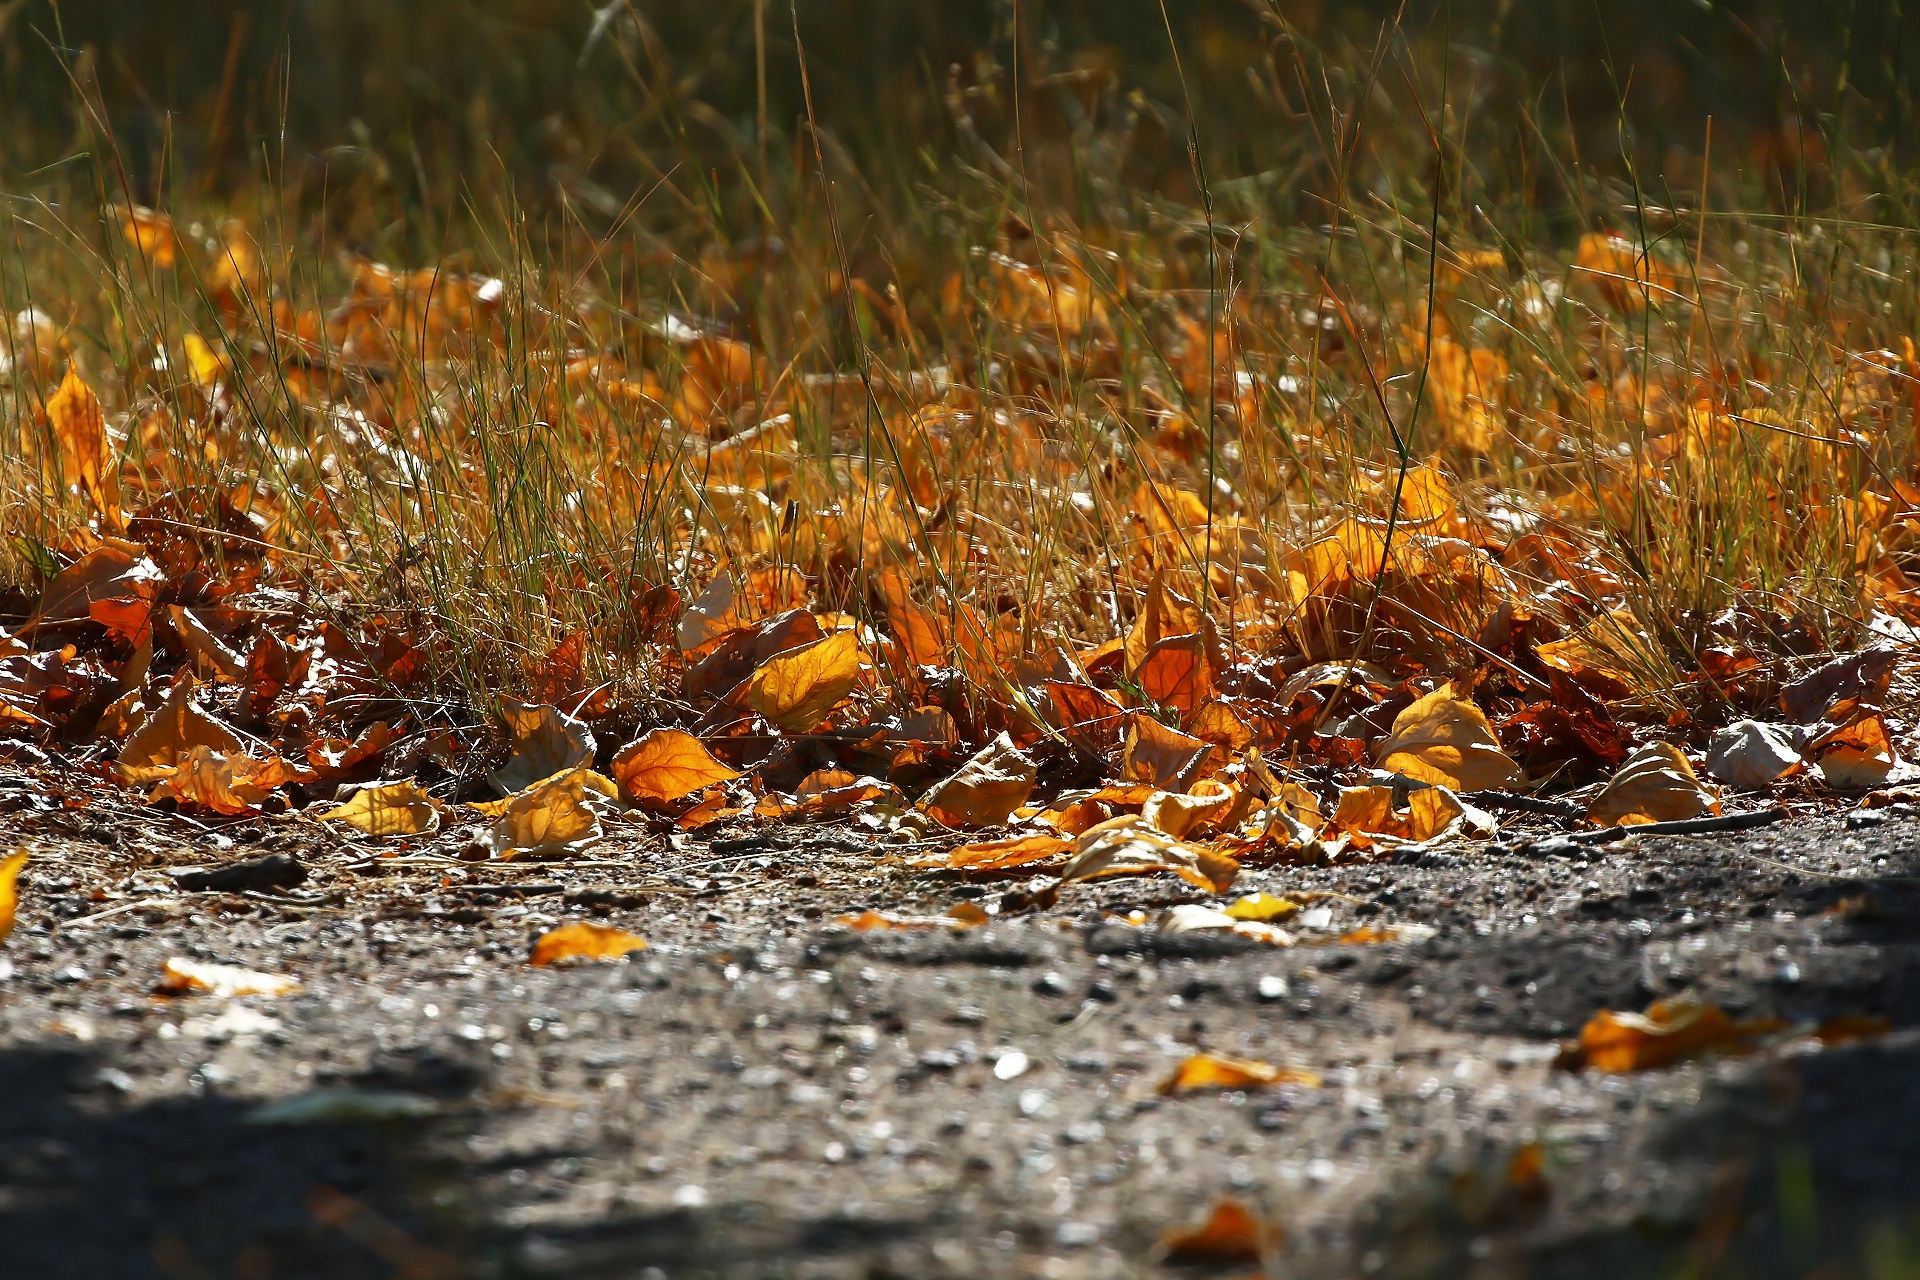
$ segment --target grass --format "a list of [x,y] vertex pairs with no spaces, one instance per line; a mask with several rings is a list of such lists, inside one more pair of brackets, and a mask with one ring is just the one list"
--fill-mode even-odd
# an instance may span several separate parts
[[[630,194],[583,186],[524,206],[505,166],[446,175],[421,156],[418,189],[460,194],[396,214],[396,174],[370,162],[346,182],[263,148],[244,182],[171,169],[172,139],[131,156],[106,129],[83,78],[72,93],[83,132],[70,162],[8,178],[0,298],[13,322],[0,397],[0,570],[24,619],[44,573],[113,529],[64,466],[45,403],[69,362],[105,402],[127,511],[159,502],[184,526],[233,525],[269,548],[194,535],[213,557],[202,605],[236,582],[286,592],[357,633],[406,636],[432,672],[409,696],[422,726],[467,727],[539,682],[538,663],[571,635],[585,639],[583,688],[605,689],[629,724],[693,719],[671,622],[724,568],[738,575],[743,619],[801,604],[897,633],[903,592],[941,622],[978,725],[1001,722],[1060,661],[1126,635],[1155,577],[1200,606],[1233,654],[1255,663],[1365,657],[1399,675],[1489,672],[1486,695],[1518,705],[1545,687],[1531,648],[1616,607],[1629,616],[1613,665],[1621,714],[1687,732],[1745,708],[1799,656],[1849,648],[1908,612],[1915,462],[1911,176],[1886,150],[1856,150],[1838,125],[1788,158],[1703,136],[1652,173],[1630,145],[1595,157],[1540,84],[1530,96],[1434,31],[1317,51],[1273,16],[1263,90],[1288,130],[1257,172],[1228,171],[1208,138],[1221,121],[1173,118],[1099,65],[1052,50],[1043,66],[982,68],[940,87],[946,116],[917,148],[849,150],[829,120],[745,141],[724,168],[686,137],[699,111],[637,61],[628,88],[658,107],[628,138],[655,176]],[[862,714],[934,698],[906,651],[875,645],[882,676]],[[178,248],[165,264],[128,219],[158,204]],[[1192,126],[1192,164],[1165,163]]]

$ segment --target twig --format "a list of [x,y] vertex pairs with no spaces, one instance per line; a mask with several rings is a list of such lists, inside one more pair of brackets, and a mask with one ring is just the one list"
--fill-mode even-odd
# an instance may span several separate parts
[[1570,802],[1545,799],[1501,790],[1483,790],[1461,793],[1459,798],[1465,802],[1480,807],[1539,814],[1577,820],[1585,816],[1585,808]]
[[1784,806],[1765,809],[1715,817],[1659,822],[1573,833],[1560,838],[1579,844],[1600,844],[1642,835],[1678,835],[1738,831],[1771,824],[1789,817],[1789,812]]

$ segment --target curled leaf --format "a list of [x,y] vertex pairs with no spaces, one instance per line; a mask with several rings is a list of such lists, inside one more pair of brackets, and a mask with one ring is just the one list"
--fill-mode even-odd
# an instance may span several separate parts
[[171,776],[197,747],[222,756],[245,756],[244,744],[235,732],[200,710],[193,696],[199,685],[189,673],[177,679],[164,703],[127,739],[116,759],[115,773],[123,783],[133,784],[152,782]]
[[1799,769],[1803,762],[1797,746],[1798,733],[1792,726],[1769,724],[1743,719],[1716,731],[1710,740],[1707,753],[1707,768],[1710,775],[1722,782],[1747,790],[1759,790]]
[[1217,1204],[1205,1220],[1197,1226],[1169,1230],[1161,1240],[1161,1255],[1164,1261],[1175,1264],[1210,1264],[1259,1263],[1280,1241],[1280,1230],[1262,1222],[1238,1201],[1224,1200]]
[[652,801],[672,805],[707,787],[737,779],[741,774],[715,759],[698,737],[681,729],[657,728],[641,736],[614,756],[609,770],[621,790],[622,798],[633,803]]
[[1601,1010],[1584,1025],[1577,1042],[1562,1053],[1559,1065],[1569,1069],[1591,1068],[1608,1074],[1653,1069],[1709,1052],[1738,1053],[1751,1051],[1755,1039],[1785,1030],[1788,1024],[1778,1019],[1767,1018],[1737,1021],[1718,1007],[1685,1002],[1658,1001],[1641,1014]]
[[600,816],[586,801],[590,771],[576,768],[554,776],[501,803],[490,845],[496,858],[505,860],[527,854],[554,854],[575,852],[597,840],[602,832]]
[[1057,836],[1040,834],[966,844],[942,853],[915,860],[912,865],[922,868],[955,870],[970,874],[983,875],[1031,865],[1051,860],[1072,850],[1072,841]]
[[1633,752],[1589,806],[1588,818],[1601,826],[1632,825],[1687,819],[1720,812],[1718,797],[1702,785],[1682,751],[1667,742],[1653,742]]
[[1169,1095],[1205,1090],[1244,1090],[1284,1085],[1317,1088],[1323,1083],[1319,1074],[1308,1071],[1279,1067],[1266,1062],[1201,1053],[1185,1058],[1158,1088],[1158,1092]]
[[1519,764],[1505,754],[1487,717],[1475,703],[1457,696],[1450,682],[1415,701],[1396,716],[1390,736],[1378,746],[1376,757],[1384,770],[1456,790],[1496,789],[1507,785],[1520,775]]
[[1130,717],[1120,767],[1121,781],[1145,783],[1161,790],[1186,792],[1200,775],[1213,749],[1211,744],[1168,727],[1147,715],[1136,713]]
[[1029,798],[1038,772],[1034,761],[1015,747],[1009,735],[1003,732],[951,776],[935,786],[920,800],[918,808],[948,827],[963,828],[1000,825]]
[[505,719],[514,747],[509,761],[489,776],[489,780],[503,796],[515,795],[545,778],[590,762],[596,750],[595,738],[585,724],[563,713],[553,706],[509,702],[505,709]]
[[18,902],[18,878],[30,855],[26,849],[18,849],[0,861],[0,941],[4,940],[15,924]]
[[430,833],[438,829],[440,822],[440,804],[413,782],[404,781],[360,788],[348,801],[321,815],[322,820],[340,820],[371,836],[407,836]]
[[291,977],[254,971],[241,967],[200,962],[172,956],[163,963],[161,988],[176,993],[203,992],[222,997],[259,996],[275,997],[300,991],[300,983]]
[[1240,865],[1231,857],[1173,839],[1137,815],[1123,815],[1089,829],[1075,842],[1075,856],[1061,872],[1061,883],[1114,876],[1169,872],[1209,892],[1225,892],[1237,877]]
[[531,966],[543,967],[563,961],[582,959],[618,959],[633,951],[644,949],[649,945],[640,937],[617,928],[581,921],[570,921],[542,934],[533,944],[528,961]]
[[1243,918],[1197,903],[1185,903],[1171,907],[1160,917],[1159,926],[1162,930],[1175,933],[1216,931],[1229,933],[1269,945],[1288,947],[1293,945],[1294,938],[1284,930],[1270,924]]

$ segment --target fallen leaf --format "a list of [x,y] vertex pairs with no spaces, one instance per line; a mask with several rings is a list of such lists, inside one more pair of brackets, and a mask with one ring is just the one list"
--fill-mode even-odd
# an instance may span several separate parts
[[1543,665],[1577,676],[1597,675],[1629,691],[1638,691],[1647,685],[1651,677],[1667,665],[1633,613],[1620,608],[1598,616],[1566,638],[1537,646],[1536,653]]
[[115,774],[123,783],[136,784],[159,781],[172,775],[197,747],[221,756],[245,756],[244,745],[236,733],[199,709],[194,696],[199,684],[190,673],[177,678],[165,702],[148,717],[124,744],[116,759]]
[[1398,788],[1391,786],[1342,787],[1338,804],[1330,825],[1351,835],[1358,846],[1364,848],[1376,843],[1422,843],[1459,834],[1490,835],[1496,826],[1490,816],[1464,803],[1449,789],[1442,786],[1416,787],[1405,792],[1403,807],[1396,803]]
[[300,991],[300,983],[293,978],[250,970],[242,967],[200,962],[172,956],[163,963],[161,989],[175,993],[202,992],[225,998],[247,996],[277,997]]
[[1226,932],[1268,945],[1291,947],[1295,940],[1284,930],[1269,924],[1240,918],[1202,904],[1186,903],[1176,905],[1163,912],[1157,926],[1164,931],[1178,933],[1214,931]]
[[489,776],[489,780],[503,796],[512,796],[555,774],[589,763],[596,750],[595,738],[586,725],[548,704],[536,705],[508,701],[503,714],[514,745],[508,762]]
[[609,768],[625,800],[631,803],[654,802],[673,805],[708,787],[740,778],[741,774],[715,759],[698,737],[682,730],[656,727],[623,748],[614,757]]
[[1278,1067],[1266,1062],[1201,1053],[1186,1057],[1157,1089],[1165,1096],[1204,1090],[1247,1090],[1283,1085],[1317,1088],[1323,1083],[1319,1075],[1309,1071]]
[[1170,728],[1141,712],[1130,716],[1119,772],[1121,781],[1144,783],[1165,791],[1186,792],[1199,776],[1213,750],[1212,744]]
[[197,615],[182,606],[170,606],[169,611],[175,630],[184,644],[198,674],[214,681],[237,682],[247,676],[247,662],[213,633]]
[[29,858],[29,850],[18,849],[0,862],[0,941],[4,941],[15,925],[18,903],[18,878]]
[[1280,1241],[1280,1230],[1261,1221],[1237,1201],[1225,1200],[1216,1205],[1204,1222],[1196,1226],[1170,1230],[1162,1237],[1160,1252],[1163,1261],[1175,1264],[1210,1264],[1259,1263]]
[[77,483],[91,504],[116,530],[125,524],[120,508],[119,476],[99,399],[71,366],[60,386],[46,402],[47,422],[60,445],[66,478]]
[[1241,794],[1212,779],[1195,784],[1196,794],[1157,791],[1149,796],[1142,808],[1142,819],[1171,836],[1182,839],[1200,829],[1216,829],[1231,824],[1244,810]]
[[1601,1010],[1584,1025],[1577,1042],[1564,1051],[1558,1064],[1567,1069],[1591,1068],[1608,1074],[1654,1069],[1708,1052],[1741,1053],[1751,1051],[1755,1039],[1785,1030],[1789,1024],[1771,1017],[1737,1022],[1719,1007],[1676,1001],[1658,1001],[1641,1014]]
[[557,774],[499,804],[498,819],[490,840],[495,858],[505,860],[528,854],[553,854],[574,852],[598,839],[602,833],[600,817],[585,801],[588,788],[589,770],[575,769]]
[[324,820],[342,820],[366,834],[379,837],[420,835],[436,831],[440,824],[440,804],[411,780],[360,788],[344,803],[319,816]]
[[676,637],[681,649],[691,653],[741,627],[742,623],[736,610],[736,585],[731,573],[722,572],[713,579],[679,619],[676,629]]
[[1026,802],[1034,787],[1038,769],[1034,761],[1015,747],[1009,735],[1003,732],[952,775],[924,794],[917,807],[943,825],[960,829],[1004,824],[1012,813]]
[[1459,791],[1495,789],[1507,786],[1520,775],[1519,765],[1502,751],[1499,740],[1485,714],[1473,702],[1457,696],[1450,681],[1415,701],[1396,716],[1390,735],[1376,748],[1376,758],[1383,770]]
[[583,959],[618,959],[633,951],[645,949],[648,945],[641,937],[617,928],[581,921],[569,921],[544,933],[533,943],[528,963],[536,967],[543,967],[564,961]]
[[317,1090],[261,1105],[248,1112],[243,1119],[247,1124],[274,1126],[329,1125],[364,1123],[380,1123],[432,1117],[442,1109],[436,1100],[421,1095],[395,1091],[348,1089]]
[[748,696],[751,707],[769,723],[790,732],[803,733],[818,727],[833,709],[857,687],[863,679],[862,655],[855,631],[840,631],[821,641],[773,658],[754,673]]
[[142,206],[114,206],[121,219],[123,234],[129,246],[133,247],[150,266],[163,270],[172,268],[176,260],[176,243],[171,216]]
[[272,762],[257,761],[247,756],[218,753],[203,745],[195,745],[147,796],[150,803],[171,800],[184,807],[233,817],[257,811],[274,787],[287,780],[289,773]]
[[1864,716],[1822,740],[1817,766],[1826,785],[1837,790],[1862,790],[1886,785],[1894,771],[1901,763],[1894,749],[1884,718],[1878,715]]
[[[131,600],[150,607],[166,577],[160,568],[147,556],[145,546],[115,538],[105,538],[49,581],[31,621],[36,625],[50,625],[89,620],[106,621],[131,609],[110,609],[108,619],[94,619],[94,605]],[[122,616],[120,620],[133,624],[135,638],[146,623],[145,613],[136,618]]]
[[1266,893],[1260,892],[1242,897],[1225,908],[1225,914],[1236,920],[1265,923],[1290,917],[1301,909],[1298,903]]
[[1890,645],[1878,645],[1847,656],[1834,659],[1782,687],[1779,697],[1780,705],[1791,720],[1804,725],[1823,719],[1836,702],[1884,693],[1890,683],[1899,651]]
[[1075,841],[1075,855],[1061,873],[1061,883],[1115,876],[1170,872],[1209,892],[1225,892],[1237,877],[1240,867],[1232,857],[1175,840],[1135,815],[1123,815],[1091,828]]
[[1804,762],[1797,748],[1798,733],[1793,726],[1763,723],[1744,718],[1717,731],[1710,738],[1707,754],[1707,768],[1710,775],[1721,782],[1747,790],[1759,790],[1799,769]]
[[1051,860],[1069,852],[1073,846],[1072,841],[1058,836],[1040,834],[966,844],[948,851],[914,860],[912,865],[925,869],[945,869],[974,874],[995,873]]
[[1635,825],[1664,821],[1682,820],[1721,812],[1718,798],[1700,783],[1685,755],[1670,743],[1653,742],[1632,753],[1589,806],[1588,818],[1600,826]]
[[878,930],[923,930],[935,928],[971,928],[986,924],[990,918],[984,909],[973,903],[960,903],[942,915],[924,916],[868,909],[835,917],[834,924],[859,932]]

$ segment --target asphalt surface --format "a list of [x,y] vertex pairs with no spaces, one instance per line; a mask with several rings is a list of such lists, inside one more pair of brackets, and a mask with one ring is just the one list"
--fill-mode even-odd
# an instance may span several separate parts
[[[570,864],[468,864],[459,830],[399,853],[286,818],[209,830],[97,795],[71,808],[45,778],[0,774],[0,842],[34,848],[0,997],[0,1275],[44,1277],[1030,1277],[1233,1275],[1445,1277],[1920,1275],[1920,829],[1906,816],[1852,831],[1835,815],[1716,837],[1641,839],[1565,855],[1465,847],[1409,863],[1247,870],[1235,892],[1318,893],[1291,949],[1116,923],[1115,913],[1199,899],[1182,882],[1134,879],[1066,887],[1052,907],[970,929],[848,931],[834,917],[866,906],[926,914],[1027,889],[1022,881],[975,885],[919,871],[849,829],[794,830],[711,848],[637,828]],[[1662,996],[1707,999],[1742,1017],[1888,1016],[1892,1033],[1832,1049],[1794,1042],[1625,1076],[1555,1069],[1556,1047],[1600,1008],[1635,1010]],[[1164,1260],[1163,1235],[1230,1197],[1274,1224],[1265,1258],[1214,1268]],[[1322,1085],[1164,1096],[1157,1087],[1183,1058],[1201,1050],[1317,1072]],[[620,962],[535,970],[525,962],[530,937],[571,918],[619,924],[652,944]],[[275,998],[155,993],[169,956],[293,975],[303,989]],[[278,851],[308,867],[304,884],[241,892],[179,889],[173,873]],[[1351,928],[1432,927],[1416,941],[1332,945]],[[1540,1177],[1519,1186],[1514,1158],[1537,1151]]]

